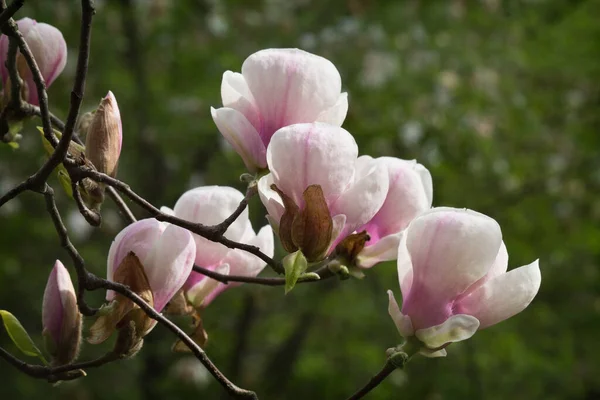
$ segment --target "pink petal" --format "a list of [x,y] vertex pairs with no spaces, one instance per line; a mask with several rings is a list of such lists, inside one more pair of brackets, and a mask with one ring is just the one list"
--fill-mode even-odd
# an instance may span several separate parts
[[403,235],[400,233],[399,233],[386,236],[373,245],[366,246],[357,256],[357,265],[362,268],[370,268],[378,263],[397,259],[400,240]]
[[[187,289],[186,295],[189,301],[196,307],[207,306],[214,298],[213,292],[215,292],[219,286],[227,286],[214,279],[207,277],[196,272],[192,272],[190,276],[195,275],[201,275],[203,279],[195,279],[196,283]],[[215,272],[226,275],[230,274],[230,266],[227,264],[218,265],[214,270]]]
[[211,114],[216,125],[221,133],[227,141],[242,158],[248,170],[255,172],[257,170],[266,168],[266,148],[257,131],[247,118],[240,112],[232,108],[221,108],[217,109],[211,108]]
[[324,58],[296,49],[266,49],[253,54],[246,59],[242,67],[242,74],[254,98],[261,117],[261,125],[259,131],[264,143],[269,143],[271,137],[278,129],[291,124],[312,122],[316,120],[323,111],[337,105],[341,92],[341,78],[338,71],[332,63]]
[[44,329],[48,331],[56,345],[60,342],[61,332],[67,297],[76,298],[75,290],[68,271],[60,261],[56,260],[55,264],[51,272],[44,292],[42,312],[42,320]]
[[389,189],[384,203],[375,216],[365,225],[357,230],[367,230],[371,238],[366,246],[371,246],[377,243],[379,239],[391,234],[395,234],[405,229],[414,218],[431,207],[432,197],[432,190],[431,177],[428,171],[414,160],[408,161],[390,157],[382,157],[376,160],[384,165],[388,173],[389,179]]
[[502,241],[500,228],[494,219],[470,210],[445,208],[435,208],[416,218],[407,229],[406,245],[411,258],[413,275],[411,289],[403,305],[403,313],[410,315],[416,330],[440,324],[452,314],[452,301],[471,285],[486,274],[496,258]]
[[[155,219],[151,218],[137,221],[123,229],[115,238],[111,245],[108,256],[107,263],[107,279],[112,281],[115,272],[125,257],[130,251],[134,252],[140,260],[144,260],[148,254],[152,251],[155,243],[162,234],[166,226]],[[115,294],[113,291],[107,291],[106,299],[110,301],[114,298]]]
[[267,161],[277,187],[294,200],[299,206],[303,205],[302,193],[310,185],[316,184],[320,185],[328,204],[336,200],[352,181],[354,174],[354,166],[357,157],[358,149],[353,137],[345,129],[321,123],[291,125],[281,129],[274,135],[267,150]]
[[530,264],[496,276],[489,280],[462,299],[455,306],[456,312],[467,313],[479,319],[481,323],[480,329],[488,327],[513,316],[520,312],[528,306],[538,292],[541,282],[541,275],[538,260]]
[[384,203],[388,192],[389,184],[388,176],[387,172],[383,166],[376,163],[366,176],[359,179],[346,189],[330,207],[332,213],[337,213],[346,215],[346,227],[341,236],[351,233],[374,217]]
[[157,241],[154,246],[151,253],[141,260],[154,296],[154,308],[160,312],[177,291],[183,286],[192,270],[196,253],[196,247],[194,241],[190,232],[184,229],[174,225],[169,225]]

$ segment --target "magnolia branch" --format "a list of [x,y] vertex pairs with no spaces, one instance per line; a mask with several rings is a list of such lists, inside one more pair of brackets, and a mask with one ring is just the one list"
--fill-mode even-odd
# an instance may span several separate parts
[[369,380],[366,385],[359,390],[348,398],[347,400],[357,400],[362,398],[374,389],[386,379],[397,367],[389,358],[386,363],[382,369],[374,376]]

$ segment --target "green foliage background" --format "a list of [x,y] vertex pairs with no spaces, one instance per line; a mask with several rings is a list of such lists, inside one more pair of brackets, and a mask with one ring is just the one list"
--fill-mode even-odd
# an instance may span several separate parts
[[[525,312],[448,349],[447,359],[414,359],[405,372],[397,371],[368,398],[373,399],[600,399],[600,125],[600,0],[477,1],[273,0],[97,0],[89,75],[84,106],[90,111],[108,90],[115,92],[123,118],[124,140],[119,177],[154,204],[172,206],[183,190],[203,184],[230,185],[244,190],[237,177],[245,170],[238,156],[226,148],[210,117],[209,106],[220,106],[220,80],[224,70],[239,71],[245,56],[265,47],[299,47],[329,58],[339,69],[350,98],[350,109],[344,127],[354,134],[363,154],[416,158],[432,171],[435,205],[473,208],[500,221],[513,268],[540,258],[543,280],[539,295]],[[301,285],[284,298],[283,289],[245,285],[222,294],[203,314],[210,339],[206,350],[217,365],[240,386],[256,390],[261,399],[344,399],[383,366],[385,349],[401,341],[387,313],[386,289],[393,289],[399,297],[395,265],[389,262],[369,270],[365,279]],[[193,359],[169,352],[174,337],[158,326],[137,358],[88,372],[87,378],[55,387],[22,375],[0,361],[0,399],[128,399],[225,398],[221,389]],[[40,196],[28,192],[0,209],[0,308],[13,312],[41,346],[41,308],[43,289],[55,258],[72,267],[59,243]],[[80,13],[77,0],[30,1],[19,14],[55,25],[64,33],[70,50],[67,69],[48,91],[53,112],[64,119],[75,67]],[[77,217],[75,205],[61,192],[59,206],[69,225],[75,243],[93,271],[102,276],[110,241],[124,225],[112,203],[105,204],[103,228],[91,231]],[[0,194],[33,173],[45,157],[34,120],[25,126],[21,150],[0,146]],[[256,198],[250,207],[255,229],[267,223]],[[110,345],[84,348],[82,360],[102,354]],[[0,331],[0,345],[17,354],[4,331]],[[89,293],[89,301],[100,305],[103,293]],[[56,178],[51,183],[60,191]]]

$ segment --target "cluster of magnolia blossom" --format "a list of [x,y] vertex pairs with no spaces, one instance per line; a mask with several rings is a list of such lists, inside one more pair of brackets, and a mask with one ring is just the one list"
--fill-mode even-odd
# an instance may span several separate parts
[[[324,58],[296,49],[267,49],[247,57],[240,72],[224,72],[221,89],[223,108],[210,109],[216,126],[254,175],[258,194],[265,207],[269,224],[254,232],[246,209],[229,227],[224,236],[233,241],[257,246],[268,257],[274,254],[274,231],[288,255],[282,260],[288,275],[300,256],[304,266],[294,279],[315,265],[328,266],[336,273],[358,272],[384,261],[396,260],[402,297],[402,309],[389,290],[389,313],[402,336],[408,339],[420,353],[429,356],[444,356],[447,344],[469,338],[479,329],[493,325],[522,311],[537,293],[541,280],[538,261],[507,272],[508,256],[499,225],[492,218],[470,210],[432,206],[433,189],[430,172],[415,160],[360,155],[354,137],[342,127],[348,108],[348,94],[341,92],[341,76],[333,64]],[[232,284],[225,285],[192,270],[194,264],[226,275],[257,276],[267,264],[255,255],[211,241],[180,227],[146,218],[131,224],[117,235],[108,252],[107,279],[128,285],[159,312],[182,300],[186,306],[201,309]],[[73,337],[82,325],[67,269],[57,260],[44,295],[44,328],[51,338],[56,359],[63,364],[76,355]],[[121,149],[122,134],[121,119],[115,98],[110,91],[89,124],[80,123],[82,133],[87,132],[86,148],[80,150],[98,171],[114,176]],[[245,195],[230,187],[208,186],[185,191],[172,210],[164,207],[161,211],[185,220],[212,226],[223,221],[235,211]],[[106,298],[109,302],[92,327],[88,341],[99,344],[115,330],[132,323],[140,340],[155,324],[124,297],[109,291]],[[64,65],[65,45],[54,43],[58,35],[38,31],[51,29],[46,25],[24,20],[18,22],[40,65],[56,63],[53,68],[40,68],[49,84]],[[30,77],[20,69],[33,104]],[[1,54],[6,55],[6,39],[0,39]],[[6,70],[1,73],[6,84]]]

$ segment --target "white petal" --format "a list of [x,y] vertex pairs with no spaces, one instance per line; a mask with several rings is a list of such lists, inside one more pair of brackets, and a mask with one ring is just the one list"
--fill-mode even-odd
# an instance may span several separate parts
[[[249,276],[253,277],[258,275],[264,268],[266,264],[262,259],[252,254],[242,250],[234,249],[228,253],[224,261],[230,265],[230,273],[233,275]],[[260,230],[258,235],[254,234],[254,237],[250,240],[242,242],[252,245],[258,246],[263,253],[270,257],[272,257],[274,253],[274,240],[272,230],[270,226],[265,226]]]
[[455,308],[459,312],[469,313],[481,321],[481,329],[488,327],[504,320],[520,312],[528,306],[538,292],[541,282],[541,275],[538,260],[530,264],[499,275],[489,280],[467,296],[461,299]]
[[221,88],[221,92],[223,107],[235,109],[245,116],[246,118],[257,130],[260,129],[260,119],[254,98],[242,74],[229,71],[227,71],[223,74],[223,78]]
[[[225,186],[204,186],[189,190],[182,195],[175,204],[174,210],[177,217],[190,221],[207,225],[214,225],[220,223],[234,212],[244,198],[244,195],[239,191],[233,188]],[[224,235],[231,240],[237,240],[241,239],[246,229],[249,216],[247,207],[228,229]]]
[[445,349],[437,350],[433,350],[425,348],[421,348],[418,353],[428,358],[433,358],[446,357],[447,353]]
[[292,125],[281,129],[274,134],[267,150],[267,161],[275,183],[279,189],[294,200],[298,206],[303,205],[302,193],[310,185],[317,184],[321,186],[325,197],[329,205],[341,194],[352,180],[354,175],[354,165],[359,151],[352,135],[342,128],[322,123]]
[[196,254],[196,249],[193,238],[190,232],[184,229],[174,225],[169,225],[156,243],[151,253],[141,260],[154,296],[154,307],[159,313],[172,297],[184,284],[191,272]]
[[65,40],[60,30],[48,24],[42,23],[36,23],[25,36],[25,38],[35,58],[41,73],[46,82],[48,87],[63,70],[66,64],[67,54],[67,48]]
[[470,210],[446,208],[435,208],[418,217],[412,222],[407,230],[407,247],[412,263],[414,286],[418,282],[423,291],[428,293],[428,297],[435,296],[429,303],[442,305],[455,298],[488,272],[497,256],[502,240],[500,228],[496,221],[489,217]]
[[345,225],[346,221],[346,216],[343,214],[339,214],[332,217],[332,222],[333,226],[332,231],[332,237],[331,235],[332,240],[329,248],[326,254],[330,254],[335,248],[346,236],[341,236],[344,230]]
[[348,109],[348,97],[346,91],[339,96],[339,97],[335,105],[325,110],[320,113],[316,120],[318,122],[322,122],[337,126],[341,126],[346,117]]
[[418,339],[431,349],[436,349],[448,343],[456,342],[468,339],[476,332],[480,324],[477,318],[470,315],[458,314],[450,317],[446,321],[439,325],[423,329],[416,330],[415,334]]
[[338,213],[346,215],[346,229],[345,233],[351,233],[364,224],[373,218],[384,203],[388,190],[389,182],[387,172],[383,166],[377,165],[368,175],[360,179],[347,189],[343,193],[331,207],[332,213]]
[[[186,294],[189,301],[196,307],[201,307],[205,301],[206,298],[216,289],[220,282],[214,279],[207,277],[201,280],[195,285],[187,290]],[[230,274],[230,268],[228,264],[223,264],[216,267],[214,271],[218,273],[226,275]]]
[[389,261],[397,258],[399,245],[402,234],[398,232],[397,234],[389,235],[383,238],[373,245],[366,246],[359,254],[357,258],[357,263],[360,268],[369,268],[380,262]]
[[[212,225],[220,223],[232,214],[245,196],[234,188],[223,186],[206,186],[196,188],[186,192],[179,198],[174,207],[175,215],[180,218],[197,223]],[[219,265],[230,250],[222,244],[213,242],[194,233],[193,237],[196,244],[197,253],[195,263],[201,266]],[[238,241],[243,237],[249,222],[246,208],[227,230],[225,236],[231,240]]]
[[227,141],[242,158],[248,170],[255,171],[266,167],[266,149],[257,131],[248,119],[238,111],[232,108],[223,108],[215,109],[211,107],[211,114],[216,125],[221,133]]
[[341,95],[341,78],[338,71],[332,63],[324,58],[296,49],[266,49],[253,54],[246,59],[242,67],[242,73],[255,100],[262,119],[260,132],[264,142],[268,143],[270,138],[278,129],[291,124],[312,122],[316,120],[321,112],[335,105]]
[[401,313],[400,309],[392,291],[388,290],[389,303],[388,308],[388,312],[395,324],[399,332],[402,336],[406,338],[413,335],[414,333],[410,317],[406,316]]
[[406,231],[400,232],[400,242],[398,247],[397,260],[397,265],[398,277],[403,299],[406,299],[409,295],[412,286],[413,276],[413,270],[411,258],[407,245],[407,236]]
[[278,193],[271,189],[271,186],[274,182],[272,173],[270,173],[261,178],[258,182],[258,193],[260,198],[268,213],[275,225],[271,224],[275,230],[278,226],[281,218],[285,210],[281,198]]

